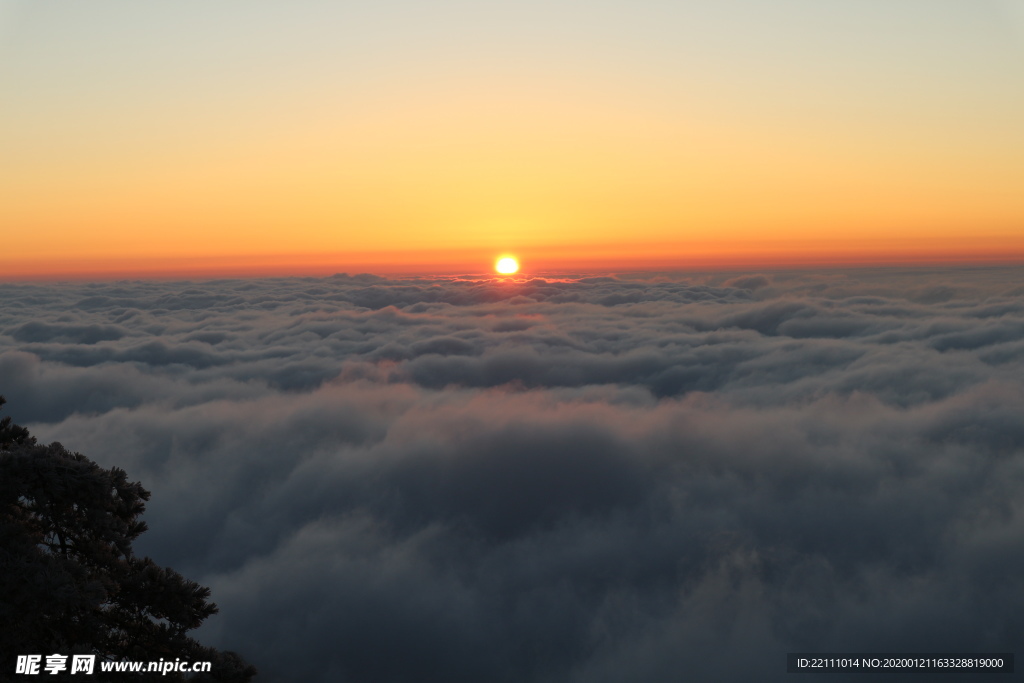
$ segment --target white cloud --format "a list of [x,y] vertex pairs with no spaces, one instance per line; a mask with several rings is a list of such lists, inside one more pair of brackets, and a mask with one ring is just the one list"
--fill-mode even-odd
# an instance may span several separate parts
[[212,587],[221,610],[200,637],[251,659],[270,680],[474,680],[550,681],[664,680],[685,670],[702,679],[784,680],[782,653],[799,650],[1012,650],[1023,634],[1016,616],[1024,606],[1019,504],[1024,491],[1024,432],[1018,414],[1024,399],[1024,304],[1018,268],[992,271],[787,273],[523,283],[513,288],[480,282],[336,278],[196,283],[100,283],[68,286],[0,285],[0,388],[16,421],[105,465],[123,467],[154,493],[138,549]]

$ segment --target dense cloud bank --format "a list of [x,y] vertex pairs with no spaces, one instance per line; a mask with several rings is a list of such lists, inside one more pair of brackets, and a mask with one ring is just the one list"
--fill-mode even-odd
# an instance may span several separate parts
[[372,276],[180,283],[0,284],[0,388],[16,421],[107,466],[119,465],[154,492],[139,550],[211,587],[222,610],[199,636],[213,646],[237,650],[261,669],[261,681],[547,681],[785,680],[786,651],[1014,651],[1024,632],[1024,269],[983,269],[574,278],[505,282],[480,279],[388,280]]

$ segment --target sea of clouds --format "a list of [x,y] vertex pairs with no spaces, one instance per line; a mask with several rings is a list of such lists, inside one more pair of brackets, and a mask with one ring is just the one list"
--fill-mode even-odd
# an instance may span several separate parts
[[261,669],[261,681],[569,682],[786,680],[786,652],[1008,652],[1024,641],[1024,268],[982,268],[540,278],[524,281],[461,278],[389,280],[370,275],[217,281],[0,284],[0,391],[9,401],[6,412],[45,442],[58,441],[107,467],[120,466],[153,493],[136,550],[211,588],[221,611],[196,634],[203,643],[237,651]]

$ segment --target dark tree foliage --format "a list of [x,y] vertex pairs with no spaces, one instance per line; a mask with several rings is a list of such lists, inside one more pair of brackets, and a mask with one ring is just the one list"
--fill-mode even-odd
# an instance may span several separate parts
[[[93,676],[43,673],[23,679],[115,681],[140,680],[245,682],[255,676],[255,669],[233,654],[202,646],[186,634],[218,610],[209,600],[210,590],[132,552],[132,543],[147,527],[139,518],[151,494],[117,467],[106,471],[83,455],[68,451],[58,443],[42,445],[7,417],[0,421],[0,657],[0,680],[14,680],[17,654],[80,654],[97,655]],[[155,661],[212,661],[211,674],[101,674],[100,661]]]

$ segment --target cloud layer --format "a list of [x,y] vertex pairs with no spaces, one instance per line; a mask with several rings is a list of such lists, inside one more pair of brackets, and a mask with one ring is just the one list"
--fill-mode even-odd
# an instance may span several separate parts
[[784,680],[787,651],[1012,651],[1024,633],[1024,419],[1024,289],[1021,269],[985,269],[565,278],[508,283],[481,279],[387,280],[372,276],[186,283],[135,282],[64,285],[0,285],[0,386],[12,415],[45,441],[57,440],[107,466],[120,465],[154,493],[138,550],[210,587],[222,610],[198,636],[208,644],[240,651],[271,681],[546,681]]

